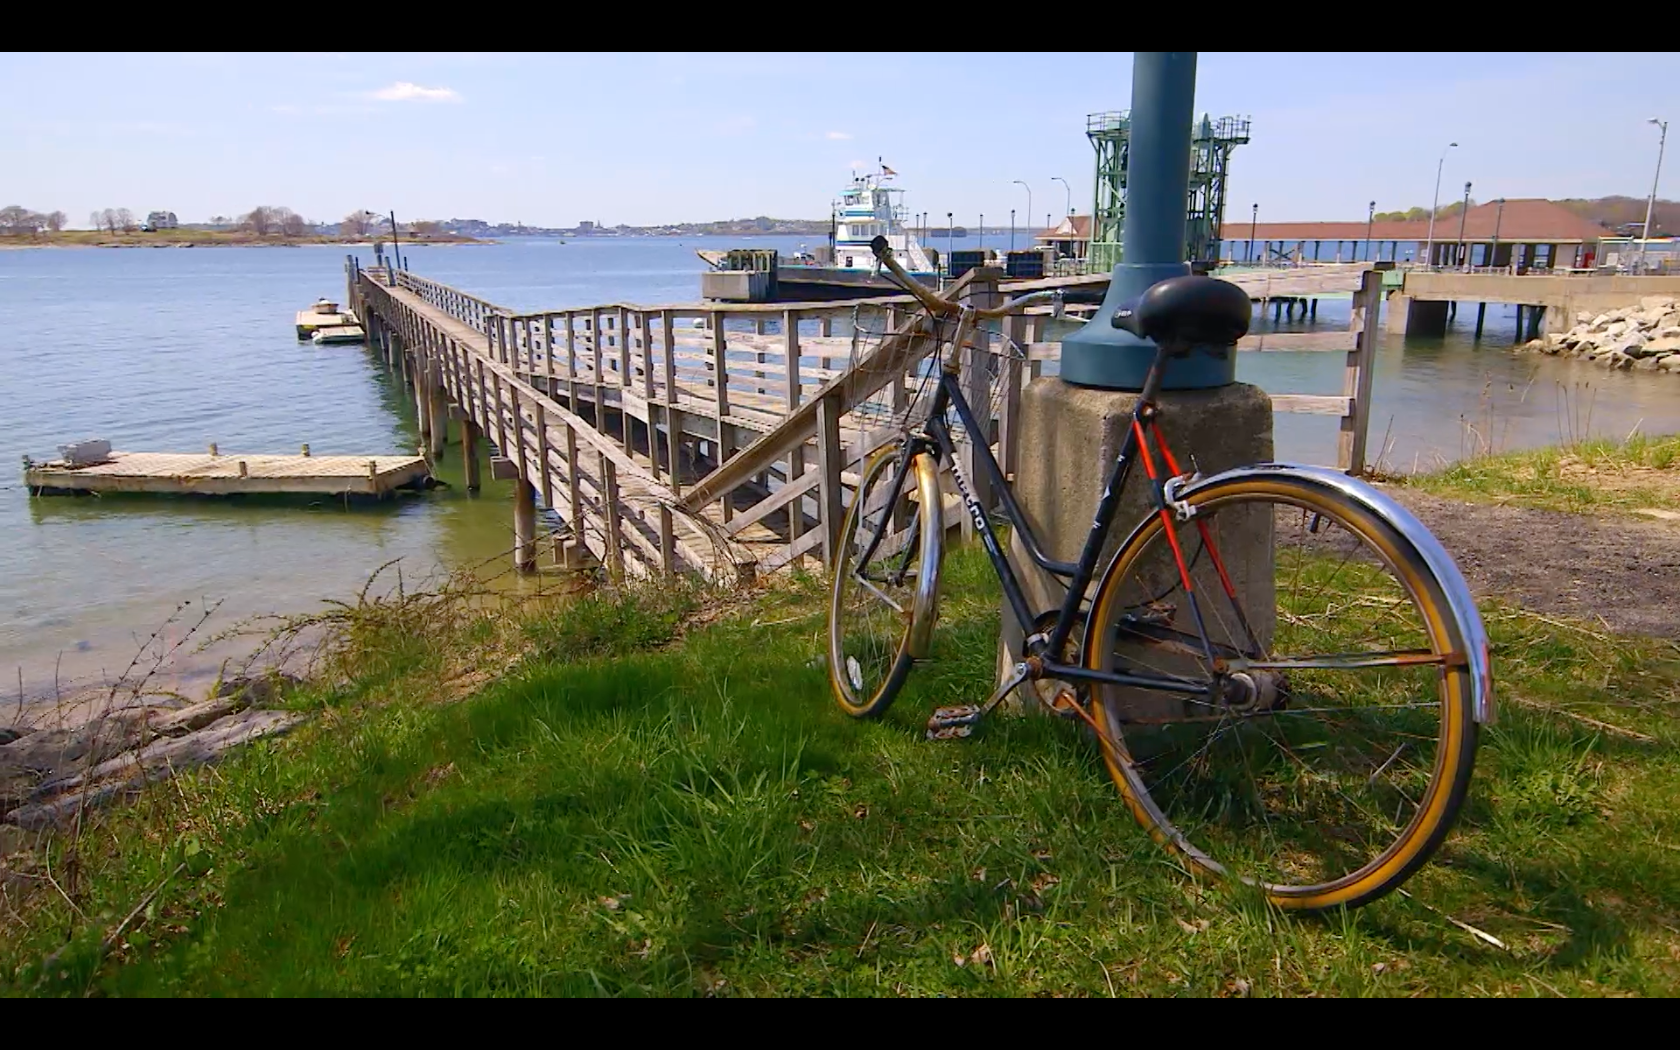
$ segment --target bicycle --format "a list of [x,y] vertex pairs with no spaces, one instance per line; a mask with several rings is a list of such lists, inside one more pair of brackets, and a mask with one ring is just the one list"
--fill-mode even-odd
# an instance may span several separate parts
[[[1066,584],[1059,608],[1033,609],[956,453],[949,412],[969,436],[987,434],[960,388],[958,360],[976,325],[1002,318],[1048,298],[1039,292],[984,310],[943,298],[909,278],[880,237],[874,247],[883,268],[920,301],[935,326],[955,320],[948,355],[917,397],[927,410],[867,460],[841,527],[829,613],[829,681],[843,711],[861,719],[885,714],[915,663],[931,654],[944,537],[941,464],[949,463],[953,485],[1025,637],[1020,654],[985,703],[938,709],[928,723],[932,738],[966,735],[1016,690],[1095,734],[1108,770],[1134,818],[1196,872],[1240,879],[1281,908],[1312,910],[1363,905],[1393,890],[1428,860],[1450,831],[1468,789],[1479,733],[1495,714],[1486,634],[1463,578],[1439,542],[1405,508],[1362,481],[1327,469],[1270,463],[1236,467],[1206,477],[1183,471],[1164,438],[1158,396],[1168,359],[1191,352],[1233,353],[1253,310],[1246,293],[1225,281],[1186,275],[1158,283],[1114,313],[1112,323],[1159,346],[1077,562],[1058,562],[1041,547],[985,440],[975,441],[974,462],[989,475],[1002,517],[1035,569]],[[1096,571],[1128,480],[1141,459],[1153,508],[1128,531],[1099,577]],[[1234,565],[1220,555],[1220,536],[1259,538],[1267,559]]]

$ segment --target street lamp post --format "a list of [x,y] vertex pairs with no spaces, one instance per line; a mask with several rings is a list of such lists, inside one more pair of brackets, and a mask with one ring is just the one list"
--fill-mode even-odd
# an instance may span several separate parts
[[950,276],[952,269],[951,254],[954,247],[954,213],[947,211],[947,249],[945,267],[945,273]]
[[1033,213],[1032,202],[1032,192],[1030,186],[1024,180],[1016,179],[1011,183],[1021,185],[1026,190],[1028,207],[1026,212],[1027,220],[1030,227],[1030,220]]
[[1058,177],[1052,177],[1052,181],[1059,182],[1063,184],[1066,195],[1066,214],[1071,216],[1073,214],[1071,204],[1071,188],[1065,179]]
[[979,231],[978,235],[979,239],[978,247],[982,252],[984,249],[984,216],[982,212],[979,215]]
[[1374,212],[1376,203],[1373,199],[1368,206],[1367,234],[1366,238],[1367,252],[1370,252],[1372,248],[1372,232],[1374,221]]
[[1248,246],[1248,261],[1252,263],[1256,248],[1258,203],[1253,203],[1251,213],[1251,235]]
[[1487,262],[1488,266],[1492,267],[1497,265],[1497,247],[1502,219],[1502,215],[1505,199],[1500,197],[1496,202],[1496,220],[1490,244],[1490,250]]
[[1010,212],[1010,234],[1009,249],[1012,253],[1015,249],[1015,232],[1016,210],[1012,208]]
[[1652,189],[1648,201],[1643,230],[1641,248],[1639,254],[1639,270],[1644,270],[1646,249],[1650,235],[1651,221],[1666,141],[1667,121],[1654,117],[1647,121],[1660,127],[1659,151]]
[[1469,261],[1468,254],[1465,250],[1465,228],[1470,202],[1470,195],[1473,183],[1466,181],[1464,189],[1463,209],[1461,213],[1461,222],[1458,236],[1457,251],[1460,257],[1458,262],[1465,270],[1469,269]]
[[1447,151],[1458,146],[1457,142],[1450,142],[1443,152],[1438,163],[1437,177],[1430,215],[1424,260],[1425,268],[1432,268],[1434,263],[1433,256],[1433,232],[1438,206],[1439,192],[1444,162]]

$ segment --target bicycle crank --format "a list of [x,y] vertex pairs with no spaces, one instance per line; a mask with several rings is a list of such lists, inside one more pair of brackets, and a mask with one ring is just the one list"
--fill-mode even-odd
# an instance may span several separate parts
[[972,735],[973,729],[985,716],[989,714],[1014,690],[1032,675],[1028,663],[1016,663],[994,692],[983,705],[957,705],[937,708],[927,722],[926,739],[930,741],[961,739]]

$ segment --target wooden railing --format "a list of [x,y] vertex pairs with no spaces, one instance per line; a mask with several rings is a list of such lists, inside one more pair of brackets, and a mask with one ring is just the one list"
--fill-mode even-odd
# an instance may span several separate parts
[[[350,299],[389,361],[413,380],[423,429],[437,450],[450,415],[496,445],[498,471],[517,480],[564,521],[568,551],[586,555],[612,572],[639,575],[697,572],[722,579],[764,573],[813,557],[828,565],[853,475],[865,457],[891,437],[925,383],[924,359],[936,347],[926,320],[908,296],[830,303],[651,306],[623,303],[532,313],[516,312],[408,272],[362,271],[350,264]],[[1015,472],[1021,390],[1060,354],[1044,313],[1032,313],[975,335],[963,352],[965,392],[992,429],[986,436],[1007,475]],[[1250,337],[1248,346],[1347,350],[1344,391],[1337,396],[1272,395],[1277,410],[1341,416],[1338,462],[1347,469],[1361,470],[1381,274],[1365,271],[1346,275],[1356,300],[1349,332]],[[950,292],[983,306],[1001,298],[999,273],[977,269]],[[955,505],[947,508],[953,524],[967,524]],[[1000,353],[1005,338],[1025,353]]]

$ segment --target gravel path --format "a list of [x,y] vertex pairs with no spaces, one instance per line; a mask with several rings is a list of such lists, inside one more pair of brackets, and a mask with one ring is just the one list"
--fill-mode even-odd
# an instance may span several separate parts
[[1614,632],[1680,639],[1680,525],[1455,501],[1404,488],[1386,487],[1388,492],[1410,508],[1444,544],[1477,594],[1507,598],[1532,611],[1601,622]]

